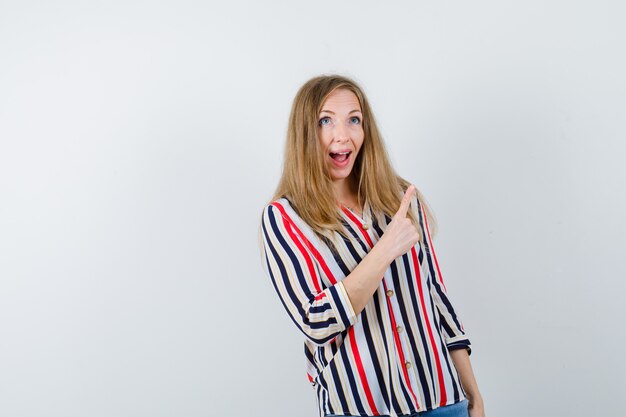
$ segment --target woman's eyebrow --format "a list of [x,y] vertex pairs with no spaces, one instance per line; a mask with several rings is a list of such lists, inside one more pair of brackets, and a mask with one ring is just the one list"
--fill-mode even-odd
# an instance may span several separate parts
[[[323,112],[329,113],[334,115],[335,113],[333,111],[327,110],[321,110],[320,113],[325,113]],[[351,114],[356,112],[361,113],[361,110],[357,109],[355,109],[351,111],[347,114]]]

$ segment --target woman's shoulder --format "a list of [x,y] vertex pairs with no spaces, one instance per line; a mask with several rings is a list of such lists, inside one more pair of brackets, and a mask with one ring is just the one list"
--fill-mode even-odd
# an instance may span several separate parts
[[288,208],[286,207],[291,208],[291,205],[289,201],[286,197],[280,197],[282,198],[275,199],[266,203],[263,207],[263,212],[265,212],[273,208],[275,209]]
[[300,216],[295,208],[287,198],[283,197],[266,203],[263,209],[262,220],[263,226],[270,228],[276,233],[288,237],[288,241],[293,238],[294,233],[310,242],[316,241],[319,237],[308,223]]
[[262,210],[262,215],[264,222],[271,213],[275,217],[277,215],[283,219],[300,219],[297,213],[290,202],[286,197],[280,197],[282,198],[275,199],[265,204]]

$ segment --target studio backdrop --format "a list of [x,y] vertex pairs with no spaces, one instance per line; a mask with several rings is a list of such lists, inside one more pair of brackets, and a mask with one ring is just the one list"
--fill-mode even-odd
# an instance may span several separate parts
[[280,175],[288,113],[297,88],[314,75],[336,73],[354,78],[367,92],[396,171],[421,189],[440,225],[434,241],[443,277],[472,343],[472,364],[489,416],[623,416],[625,289],[626,77],[624,2],[614,1],[399,1],[97,1],[0,1],[0,415],[10,417],[266,417],[317,416],[316,396],[306,377],[302,335],[291,322],[261,265],[257,236],[262,209],[273,193]]

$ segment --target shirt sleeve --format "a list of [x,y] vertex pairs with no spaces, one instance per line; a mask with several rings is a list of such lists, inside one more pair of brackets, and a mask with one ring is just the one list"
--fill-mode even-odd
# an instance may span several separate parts
[[421,204],[417,202],[417,214],[424,234],[425,248],[424,252],[427,259],[427,264],[433,279],[430,288],[431,295],[436,305],[439,316],[439,325],[445,340],[448,350],[465,348],[471,356],[471,343],[467,336],[463,325],[455,309],[452,304],[442,277],[439,265],[433,245],[427,218]]
[[273,204],[269,204],[264,208],[262,218],[262,262],[285,309],[298,328],[315,344],[321,345],[333,339],[341,332],[353,325],[357,319],[347,293],[341,280],[334,285],[328,286],[322,281],[320,268],[306,241],[306,237],[301,234],[296,225]]

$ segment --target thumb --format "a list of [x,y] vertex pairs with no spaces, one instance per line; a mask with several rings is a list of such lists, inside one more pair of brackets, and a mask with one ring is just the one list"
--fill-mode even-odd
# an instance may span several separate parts
[[396,216],[401,217],[406,217],[409,206],[413,196],[414,195],[416,190],[414,185],[411,184],[407,189],[402,199],[399,210],[397,211]]

